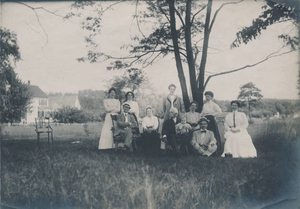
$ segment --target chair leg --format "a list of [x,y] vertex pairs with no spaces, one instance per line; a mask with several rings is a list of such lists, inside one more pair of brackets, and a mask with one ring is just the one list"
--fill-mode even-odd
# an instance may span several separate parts
[[39,135],[41,134],[37,133],[37,145],[39,145]]
[[53,132],[51,132],[51,136],[52,146],[53,144]]
[[49,142],[50,138],[50,133],[48,131],[47,135],[48,133],[48,144],[50,144],[50,140]]

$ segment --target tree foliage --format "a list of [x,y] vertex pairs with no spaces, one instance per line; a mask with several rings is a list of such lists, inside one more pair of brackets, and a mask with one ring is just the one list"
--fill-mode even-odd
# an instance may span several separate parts
[[17,36],[13,33],[6,29],[0,28],[0,34],[1,38],[0,47],[1,51],[0,58],[0,115],[0,122],[9,122],[20,121],[21,117],[25,115],[28,106],[30,102],[31,97],[29,93],[27,85],[22,82],[14,71],[14,67],[15,63],[21,59],[19,49],[17,42]]
[[[250,41],[256,39],[262,32],[262,31],[267,29],[267,28],[275,23],[285,22],[289,21],[293,23],[295,29],[299,29],[299,5],[289,4],[290,1],[284,4],[277,3],[271,0],[265,0],[266,4],[261,8],[264,10],[260,16],[253,21],[251,26],[245,27],[240,31],[236,33],[236,40],[232,43],[232,47],[238,47],[242,43],[246,44]],[[290,36],[290,34],[282,34],[277,37],[284,41],[285,45],[289,45],[292,49],[296,50],[296,49],[299,44],[299,36]]]
[[[213,77],[235,72],[254,66],[266,61],[270,58],[283,55],[278,52],[271,54],[259,62],[236,69],[213,74],[206,77],[206,63],[208,55],[210,36],[215,22],[220,11],[228,5],[233,5],[243,2],[243,0],[229,2],[225,2],[213,12],[212,10],[213,0],[207,0],[206,2],[189,0],[183,1],[168,0],[166,1],[144,1],[147,5],[147,10],[138,11],[141,2],[137,1],[132,2],[137,6],[133,16],[142,37],[133,37],[134,43],[129,45],[125,45],[120,48],[129,50],[128,56],[118,57],[105,53],[96,41],[102,30],[101,22],[103,14],[116,5],[125,1],[117,1],[104,8],[97,3],[81,1],[74,3],[73,8],[78,9],[93,8],[94,14],[90,13],[83,21],[83,28],[89,32],[85,39],[89,49],[87,56],[79,59],[79,61],[102,62],[111,59],[116,61],[111,63],[116,69],[131,68],[135,65],[139,65],[143,68],[168,55],[174,56],[178,75],[182,92],[183,100],[187,111],[188,110],[190,99],[188,89],[191,89],[191,98],[199,103],[199,111],[201,111],[203,102],[203,94],[209,81]],[[266,29],[268,26],[281,21],[288,21],[297,22],[298,18],[296,10],[292,8],[275,4],[268,0],[263,8],[265,11],[253,22],[253,26],[244,29],[237,33],[237,39],[232,43],[232,48],[237,47],[242,43],[247,43],[256,38],[262,29]],[[284,40],[286,45],[290,45],[294,51],[298,42],[297,37],[291,37],[285,34],[281,34],[280,38]],[[148,24],[152,26],[152,31],[147,34],[142,32],[141,24]],[[70,13],[65,17],[80,16],[81,14]],[[183,70],[185,64],[188,68],[188,74],[186,75]],[[186,76],[189,77],[190,83],[186,84]],[[118,85],[126,85],[121,81],[117,81]]]
[[255,86],[256,85],[251,82],[245,84],[240,87],[240,91],[238,97],[236,98],[247,104],[249,111],[249,116],[251,120],[251,106],[253,106],[264,96],[260,93],[261,91],[261,90]]

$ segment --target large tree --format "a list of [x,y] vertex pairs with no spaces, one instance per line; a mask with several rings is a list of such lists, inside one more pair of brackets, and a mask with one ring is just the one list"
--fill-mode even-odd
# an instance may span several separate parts
[[[199,103],[199,111],[201,111],[203,102],[203,94],[208,83],[213,77],[235,72],[254,66],[266,61],[271,58],[293,51],[298,43],[297,36],[291,39],[283,34],[279,37],[291,46],[291,50],[282,52],[280,50],[271,54],[258,62],[243,66],[237,69],[229,69],[226,71],[210,75],[205,79],[210,36],[215,22],[220,11],[228,5],[241,3],[243,0],[229,2],[225,2],[212,13],[213,0],[201,1],[194,1],[190,0],[182,1],[169,0],[165,1],[145,1],[147,4],[147,11],[138,12],[139,1],[134,1],[136,4],[136,12],[134,16],[136,20],[138,28],[142,34],[142,38],[133,37],[139,43],[125,47],[129,50],[130,55],[123,57],[115,57],[100,50],[96,38],[101,32],[101,23],[103,14],[115,5],[125,1],[117,1],[105,8],[99,9],[94,2],[86,1],[80,1],[73,4],[73,8],[79,9],[88,6],[95,8],[96,15],[89,15],[83,23],[83,28],[89,31],[89,36],[85,37],[85,41],[89,44],[89,49],[87,57],[78,60],[88,60],[91,62],[101,62],[108,59],[115,59],[118,63],[123,62],[123,64],[117,64],[118,68],[128,68],[135,64],[139,64],[145,67],[151,64],[160,57],[164,57],[169,54],[173,54],[175,58],[176,66],[185,106],[188,110],[189,102],[189,96],[188,89],[191,88],[192,99]],[[248,27],[237,33],[237,38],[233,43],[231,47],[237,47],[242,43],[246,43],[253,39],[264,29],[268,26],[277,22],[287,21],[298,22],[298,14],[296,10],[284,5],[272,4],[267,0],[263,13],[257,20],[253,22],[254,26]],[[141,23],[150,22],[156,21],[150,34],[144,34],[140,26]],[[186,76],[183,69],[184,64],[187,64],[190,83],[186,84]],[[65,18],[69,18],[75,14],[71,12]]]
[[14,64],[21,59],[19,49],[17,42],[17,36],[13,33],[6,29],[0,28],[0,46],[1,50],[0,59],[0,122],[10,122],[19,121],[25,114],[31,98],[29,94],[27,85],[22,82],[14,71]]

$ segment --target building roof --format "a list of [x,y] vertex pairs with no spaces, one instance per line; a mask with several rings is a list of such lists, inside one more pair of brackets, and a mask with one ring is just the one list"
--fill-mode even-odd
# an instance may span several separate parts
[[30,92],[33,97],[44,98],[48,98],[48,96],[37,86],[32,85],[28,85],[29,92]]
[[63,95],[59,96],[50,96],[49,99],[49,104],[51,109],[56,109],[64,107],[76,107],[76,103],[77,95]]

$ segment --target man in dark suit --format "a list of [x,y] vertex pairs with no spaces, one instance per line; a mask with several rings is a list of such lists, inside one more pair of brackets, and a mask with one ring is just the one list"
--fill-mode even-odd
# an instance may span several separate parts
[[175,129],[175,125],[180,121],[177,121],[177,117],[178,111],[176,108],[172,107],[169,112],[171,118],[165,121],[164,120],[162,132],[163,140],[163,141],[169,143],[178,156],[180,156],[181,155],[179,149],[178,149],[176,133]]
[[123,107],[123,112],[118,115],[117,118],[117,126],[115,131],[115,135],[122,135],[125,139],[124,148],[125,146],[126,150],[131,152],[132,150],[132,138],[133,136],[132,129],[137,127],[137,123],[133,115],[132,115],[127,112],[130,110],[130,105],[128,104],[124,104]]

